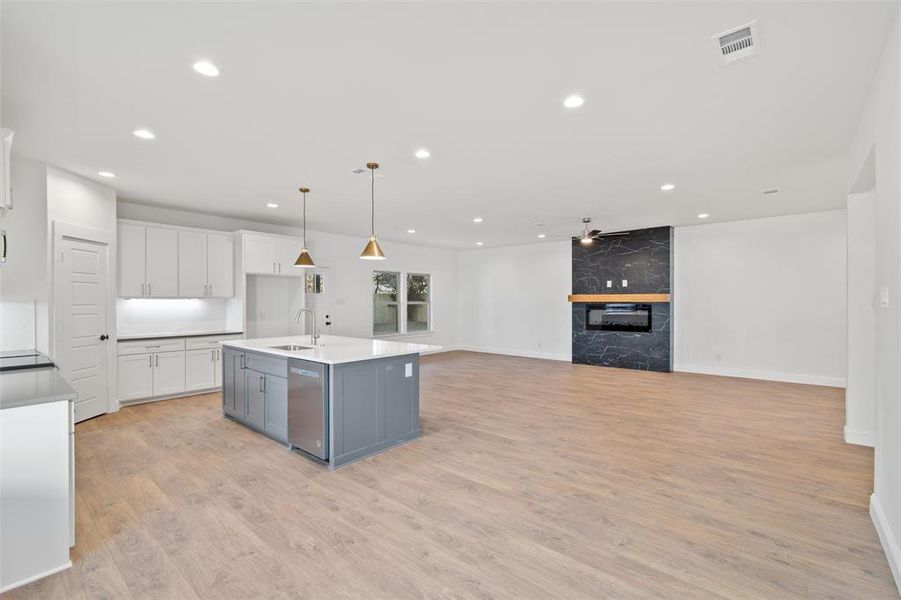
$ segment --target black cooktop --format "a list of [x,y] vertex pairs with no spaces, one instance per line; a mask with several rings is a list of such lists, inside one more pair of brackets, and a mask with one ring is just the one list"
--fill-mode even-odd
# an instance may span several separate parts
[[25,350],[0,351],[0,372],[21,369],[40,368],[51,367],[55,365],[47,356],[35,350]]

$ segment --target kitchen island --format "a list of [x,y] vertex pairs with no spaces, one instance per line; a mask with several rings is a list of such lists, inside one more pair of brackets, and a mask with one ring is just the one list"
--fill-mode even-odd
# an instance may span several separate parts
[[437,346],[394,341],[336,336],[321,336],[314,345],[308,335],[301,336],[225,341],[223,345],[223,412],[225,416],[281,442],[310,458],[335,468],[419,437],[419,354],[441,349]]

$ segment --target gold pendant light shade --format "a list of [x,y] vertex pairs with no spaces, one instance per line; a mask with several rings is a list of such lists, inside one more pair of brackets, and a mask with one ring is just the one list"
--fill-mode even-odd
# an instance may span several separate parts
[[371,235],[369,240],[360,256],[361,259],[368,260],[382,260],[386,258],[381,248],[378,243],[375,235]]
[[294,264],[295,267],[302,268],[313,268],[316,266],[306,247],[307,238],[306,237],[306,220],[305,215],[306,195],[311,189],[302,186],[299,190],[303,196],[303,246],[297,259]]
[[378,163],[370,162],[365,165],[371,171],[371,233],[368,242],[360,256],[361,259],[368,260],[383,260],[386,258],[381,248],[378,243],[374,225],[374,171],[379,167]]

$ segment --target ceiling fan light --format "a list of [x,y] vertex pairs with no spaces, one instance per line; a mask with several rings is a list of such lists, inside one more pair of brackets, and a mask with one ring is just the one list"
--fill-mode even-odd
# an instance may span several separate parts
[[306,247],[303,247],[297,259],[294,264],[295,267],[302,268],[313,268],[316,266]]
[[383,260],[386,258],[381,248],[378,243],[375,234],[369,237],[368,242],[360,256],[361,259],[366,260]]
[[586,236],[582,236],[580,239],[580,243],[584,245],[591,245],[593,240],[590,237]]

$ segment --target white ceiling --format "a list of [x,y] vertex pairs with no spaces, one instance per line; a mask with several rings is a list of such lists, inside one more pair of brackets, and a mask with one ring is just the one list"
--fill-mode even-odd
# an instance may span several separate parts
[[[696,222],[701,211],[720,221],[843,207],[847,185],[845,155],[890,25],[890,5],[883,3],[514,4],[510,3],[331,4],[197,3],[20,3],[2,2],[3,125],[16,129],[16,152],[114,185],[122,199],[283,224],[299,223],[298,185],[309,185],[309,228],[365,236],[369,225],[369,181],[350,172],[372,159],[382,163],[384,177],[376,180],[377,230],[382,238],[461,248],[535,242],[538,223],[548,223],[548,240],[577,231],[581,216],[591,216],[602,230]],[[742,64],[720,68],[711,35],[758,18],[763,54]],[[215,62],[223,73],[218,79],[202,78],[190,66],[201,57]],[[572,92],[583,94],[586,104],[573,112],[562,107],[563,97]],[[140,126],[157,133],[154,141],[140,141],[130,133]],[[428,147],[433,157],[424,161],[412,157],[418,147]],[[96,177],[100,169],[116,172],[114,181]],[[672,181],[678,187],[671,193],[660,192],[659,185]],[[761,190],[776,186],[781,193],[762,197]]]

